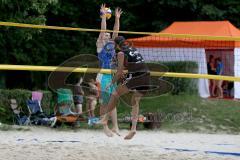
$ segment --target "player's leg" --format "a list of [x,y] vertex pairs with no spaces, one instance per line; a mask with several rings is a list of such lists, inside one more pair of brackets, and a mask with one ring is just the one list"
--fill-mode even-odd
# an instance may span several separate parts
[[133,94],[131,101],[132,109],[131,117],[132,115],[132,126],[130,131],[127,136],[126,135],[124,139],[132,139],[133,137],[136,133],[138,118],[139,108],[139,104],[140,100],[143,95],[137,91]]
[[[100,109],[100,115],[104,115],[105,116],[109,114],[107,113],[114,111],[112,110],[116,109],[116,105],[120,96],[129,92],[128,88],[124,85],[119,85],[119,86],[112,94],[108,104],[105,106],[101,106]],[[112,133],[112,131],[108,129],[107,123],[103,123],[104,132],[108,137],[113,136]]]
[[[117,116],[117,110],[115,107],[110,113],[111,118],[112,122],[112,132],[113,132],[120,136],[119,131]],[[109,88],[109,100],[111,95],[115,90],[116,90],[117,86],[118,85],[113,85],[113,86]],[[112,75],[110,78],[110,83],[112,79]]]
[[[100,113],[104,106],[108,103],[108,101],[106,95],[107,97],[107,91],[106,93],[105,89],[107,85],[107,77],[109,77],[105,74],[103,74],[101,80],[101,87],[100,102]],[[108,117],[109,117],[108,113],[104,113],[106,114],[100,114],[101,120],[100,119],[100,124],[104,125],[103,126],[104,133],[109,137],[112,137],[114,135],[110,129],[109,130],[108,123]]]
[[112,132],[113,132],[120,136],[119,131],[118,123],[117,116],[117,110],[118,109],[114,108],[111,113],[110,112],[113,127],[112,128]]
[[114,91],[111,95],[111,97],[107,105],[102,106],[100,109],[100,115],[103,115],[112,111],[114,110],[112,109],[115,109],[118,102],[120,96],[128,93],[129,91],[128,87],[125,85],[119,85],[116,90],[117,91]]

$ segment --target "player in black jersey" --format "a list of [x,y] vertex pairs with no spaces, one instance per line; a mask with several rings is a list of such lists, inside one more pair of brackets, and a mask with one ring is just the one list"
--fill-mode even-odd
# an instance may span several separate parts
[[[107,106],[101,107],[103,110],[99,111],[101,115],[112,110],[116,105],[120,96],[125,94],[132,90],[133,94],[133,95],[131,99],[132,111],[132,126],[130,131],[126,137],[123,139],[131,139],[136,133],[136,129],[138,118],[139,106],[139,102],[142,96],[147,92],[149,88],[150,78],[150,73],[148,69],[148,68],[144,62],[144,60],[140,53],[134,47],[130,46],[126,43],[125,39],[123,36],[119,36],[114,39],[117,52],[116,57],[117,55],[117,71],[115,75],[112,80],[112,83],[107,87],[109,87],[123,77],[124,77],[123,80],[122,84],[117,87],[116,91],[112,93],[110,100]],[[124,76],[124,70],[128,70],[128,72],[126,76]]]

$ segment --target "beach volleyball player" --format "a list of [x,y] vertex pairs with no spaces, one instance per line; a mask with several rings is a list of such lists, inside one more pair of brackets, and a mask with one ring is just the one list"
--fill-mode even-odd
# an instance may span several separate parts
[[[113,41],[113,39],[117,37],[118,35],[119,27],[120,23],[119,20],[122,13],[121,9],[120,8],[116,8],[115,13],[115,23],[114,25],[112,37],[111,38],[111,34],[105,31],[107,28],[106,20],[111,17],[109,8],[106,9],[105,4],[103,4],[100,9],[101,21],[101,31],[98,38],[96,43],[98,56],[100,64],[100,67],[104,69],[113,69],[114,67],[113,59],[115,56],[115,45]],[[104,131],[107,136],[112,137],[114,132],[115,133],[119,135],[119,131],[117,119],[117,112],[115,107],[111,112],[104,114],[101,118],[101,122],[103,125]],[[113,85],[107,89],[106,88],[112,80],[112,74],[98,74],[97,79],[98,82],[100,82],[101,91],[100,96],[100,102],[103,106],[107,104],[110,98],[111,94],[116,86],[114,85]],[[108,119],[109,115],[111,116],[112,124],[112,129],[111,131],[108,127]]]
[[[139,102],[141,98],[144,94],[148,92],[150,84],[150,73],[148,68],[144,61],[143,57],[142,57],[136,49],[127,43],[124,37],[123,36],[119,36],[114,39],[116,49],[118,52],[116,53],[117,59],[117,71],[112,80],[112,81],[107,88],[110,87],[123,77],[123,81],[121,85],[120,84],[112,94],[109,102],[107,105],[100,108],[101,109],[100,114],[105,114],[110,111],[115,109],[117,103],[120,96],[126,94],[130,91],[134,93],[133,94],[131,98],[132,114],[132,126],[130,131],[125,137],[125,139],[131,139],[136,133],[136,129],[138,118],[139,106]],[[124,75],[124,69],[128,70],[128,72],[126,76],[122,76]]]

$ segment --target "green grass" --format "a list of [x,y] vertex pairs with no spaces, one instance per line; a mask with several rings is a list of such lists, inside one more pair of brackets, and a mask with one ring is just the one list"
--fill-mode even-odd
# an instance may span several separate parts
[[[140,113],[152,112],[155,113],[157,112],[162,114],[162,125],[160,129],[165,130],[172,132],[180,131],[201,132],[215,133],[216,132],[232,133],[236,134],[240,133],[240,102],[231,100],[209,99],[203,99],[196,95],[188,95],[184,94],[182,95],[167,95],[163,96],[153,99],[146,99],[141,101],[140,106]],[[131,108],[121,103],[118,109],[118,114],[120,118],[126,115],[130,115]]]
[[[223,133],[240,134],[240,101],[227,100],[213,99],[204,99],[194,94],[192,95],[184,94],[181,95],[167,95],[161,96],[157,98],[151,99],[145,99],[141,100],[140,105],[140,114],[143,114],[147,112],[151,112],[155,113],[157,112],[162,114],[162,119],[161,126],[160,130],[171,132],[182,132],[180,131],[189,132],[219,133]],[[129,106],[122,102],[118,106],[118,118],[122,118],[130,115],[131,109]],[[81,123],[79,128],[76,126],[76,130],[84,128],[85,129],[101,129],[101,126],[88,126],[87,123]],[[24,130],[24,128],[18,128],[12,127],[8,125],[1,125],[0,130]],[[125,123],[119,123],[120,129],[129,129],[129,124]],[[74,127],[64,125],[57,129],[62,130],[75,129]],[[142,125],[138,125],[140,130],[144,129]],[[97,108],[96,113],[98,112],[99,108]],[[131,96],[127,96],[128,99]]]

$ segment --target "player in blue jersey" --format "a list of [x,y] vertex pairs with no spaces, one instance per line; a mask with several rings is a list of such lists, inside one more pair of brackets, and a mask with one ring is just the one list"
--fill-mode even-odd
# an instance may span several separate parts
[[[105,12],[105,6],[103,3],[100,10],[103,14],[101,22],[101,31],[98,38],[96,43],[98,56],[99,57],[100,67],[104,69],[114,69],[114,62],[113,58],[115,57],[115,46],[113,40],[118,36],[119,26],[119,20],[122,13],[121,9],[120,8],[116,8],[115,13],[115,22],[113,30],[112,38],[110,33],[103,31],[107,29],[106,20],[106,16],[104,16]],[[103,123],[104,132],[107,136],[111,137],[113,136],[113,132],[119,135],[119,131],[117,119],[117,113],[116,108],[109,113],[108,113],[102,116],[101,121],[102,125]],[[103,105],[108,104],[108,102],[111,96],[111,94],[116,86],[116,84],[111,86],[107,90],[106,87],[111,83],[113,76],[112,78],[112,74],[99,74],[97,79],[100,83],[101,88],[100,99],[100,103]],[[108,127],[108,117],[110,114],[113,126],[112,130],[111,131]]]

